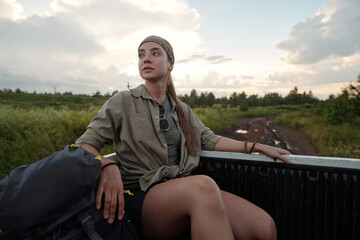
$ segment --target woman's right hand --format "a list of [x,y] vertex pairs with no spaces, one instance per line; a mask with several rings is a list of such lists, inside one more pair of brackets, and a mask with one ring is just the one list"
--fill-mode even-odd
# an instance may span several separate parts
[[[96,208],[100,210],[102,202],[102,197],[104,194],[104,210],[103,215],[105,219],[108,219],[108,223],[113,223],[115,216],[117,206],[118,208],[118,218],[120,221],[123,217],[124,205],[123,184],[119,168],[115,165],[109,165],[102,170],[101,174],[97,193],[96,198]],[[83,145],[82,147],[86,150],[98,156],[100,155],[97,149],[89,145]],[[101,166],[103,167],[105,164],[113,162],[113,161],[105,157],[101,157]]]
[[[108,223],[113,223],[115,216],[117,206],[118,208],[118,214],[117,216],[120,221],[123,217],[124,205],[123,184],[120,171],[117,165],[109,165],[102,170],[100,178],[99,185],[96,198],[96,208],[100,210],[102,199],[103,194],[104,196],[104,210],[103,215],[105,219],[108,219]],[[101,165],[103,166],[108,163],[113,162],[112,160],[102,157],[101,161]]]

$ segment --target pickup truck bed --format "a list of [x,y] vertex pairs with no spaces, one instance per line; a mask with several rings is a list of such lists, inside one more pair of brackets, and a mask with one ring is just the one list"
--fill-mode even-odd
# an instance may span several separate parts
[[[285,164],[279,161],[275,162],[274,160],[263,155],[208,151],[202,151],[200,155],[200,164],[195,174],[204,174],[213,178],[221,189],[231,192],[252,202],[267,211],[273,218],[277,226],[278,240],[360,240],[360,159],[338,158],[291,155],[287,156],[293,164]],[[107,156],[115,160],[115,156]],[[180,239],[189,239],[185,237]]]
[[278,240],[321,240],[360,240],[360,159],[301,156],[287,156],[292,160],[292,164],[285,164],[281,162],[275,162],[271,159],[262,155],[253,155],[237,153],[211,152],[202,151],[200,165],[197,172],[211,177],[217,182],[221,189],[234,193],[252,202],[266,210],[273,218],[277,226]]

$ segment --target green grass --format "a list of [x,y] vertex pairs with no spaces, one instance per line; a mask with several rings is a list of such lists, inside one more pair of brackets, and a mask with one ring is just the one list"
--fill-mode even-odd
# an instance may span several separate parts
[[[99,107],[92,106],[87,110],[76,110],[65,107],[61,108],[48,107],[42,108],[35,107],[27,108],[15,107],[7,105],[0,105],[0,144],[1,148],[0,153],[0,178],[4,177],[13,168],[36,161],[48,156],[54,152],[59,150],[68,144],[74,143],[77,138],[85,131],[91,119],[95,116],[98,111]],[[106,148],[103,152],[105,154],[114,150]]]
[[327,123],[325,118],[311,110],[302,110],[290,113],[284,113],[278,116],[274,122],[275,123],[293,127],[305,133],[310,137],[313,144],[318,150],[321,156],[343,157],[356,158],[360,158],[360,146],[359,142],[360,136],[360,118],[355,119],[352,123],[344,123],[339,125],[335,125]]
[[[106,101],[103,99],[85,96],[84,98],[70,96],[49,101],[48,105],[43,102],[37,103],[36,98],[31,97],[27,101],[20,98],[12,101],[8,99],[0,101],[0,179],[6,176],[13,168],[42,159],[61,149],[68,144],[74,143],[79,136],[83,134],[92,118],[96,115],[100,107]],[[312,141],[323,156],[359,157],[360,153],[358,141],[360,137],[360,118],[353,124],[345,124],[337,126],[327,125],[319,115],[314,114],[312,109],[306,106],[253,107],[246,111],[242,111],[237,108],[223,108],[219,105],[209,108],[196,108],[192,110],[202,122],[216,133],[233,125],[237,119],[244,118],[266,116],[277,116],[276,123],[292,126],[306,133],[311,137]],[[112,145],[103,149],[101,153],[106,154],[114,151]],[[54,101],[60,102],[59,105],[54,105]],[[54,96],[49,95],[45,98]]]
[[[54,106],[51,101],[51,106],[46,106],[44,102],[40,106],[36,103],[36,99],[29,99],[29,104],[25,104],[24,101],[15,100],[7,104],[0,104],[0,173],[0,179],[8,174],[11,169],[23,165],[42,159],[61,149],[68,144],[74,143],[77,138],[83,134],[92,118],[96,115],[101,105],[92,103],[84,106],[84,101],[79,102],[70,95],[67,103],[62,106]],[[198,108],[194,109],[194,113],[209,127],[215,132],[231,127],[238,118],[246,117],[275,115],[285,110],[278,107],[258,108],[251,108],[248,112],[241,111],[237,108],[227,108],[225,109],[218,106],[211,108]],[[104,148],[101,153],[106,154],[114,151],[113,147],[109,146]],[[66,101],[63,98],[62,102]]]
[[4,104],[9,105],[14,107],[29,108],[38,107],[42,108],[47,107],[61,108],[65,107],[76,110],[89,108],[92,106],[102,106],[109,97],[100,96],[98,97],[93,97],[85,95],[62,95],[40,94],[20,93],[14,94],[10,94],[0,93],[0,104]]

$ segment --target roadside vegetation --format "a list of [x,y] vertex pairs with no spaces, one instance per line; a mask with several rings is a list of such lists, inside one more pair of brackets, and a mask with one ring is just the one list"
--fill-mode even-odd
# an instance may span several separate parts
[[322,156],[346,157],[353,158],[360,158],[360,74],[356,83],[347,85],[337,96],[332,95],[325,101],[320,102],[317,106],[309,109],[296,111],[297,112],[289,112],[278,115],[274,123],[291,126],[304,132],[311,137],[312,142]]
[[[328,156],[360,158],[360,74],[357,82],[344,88],[337,96],[333,95],[323,102],[317,99],[309,92],[299,93],[296,87],[283,97],[275,93],[271,93],[261,97],[254,95],[248,96],[244,93],[234,93],[228,98],[224,97],[216,99],[212,93],[202,93],[198,95],[194,89],[190,95],[180,96],[181,99],[192,107],[194,112],[203,122],[207,126],[215,132],[231,127],[238,118],[266,116],[277,116],[275,123],[291,126],[308,134],[321,155]],[[24,92],[20,90],[2,89],[0,93],[0,179],[6,176],[13,168],[39,160],[59,150],[66,145],[73,143],[86,129],[88,124],[108,98],[116,93],[102,95],[98,92],[91,95],[74,95],[70,93],[42,94]],[[109,146],[103,149],[102,154],[113,152],[113,147]]]

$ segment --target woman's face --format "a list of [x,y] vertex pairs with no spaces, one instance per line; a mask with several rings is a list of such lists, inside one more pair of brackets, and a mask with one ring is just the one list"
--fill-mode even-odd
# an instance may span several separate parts
[[148,80],[160,80],[164,79],[167,80],[170,72],[171,72],[173,66],[168,59],[168,57],[165,51],[159,44],[152,42],[146,42],[140,46],[138,53],[139,60],[138,65],[140,74],[143,79]]

